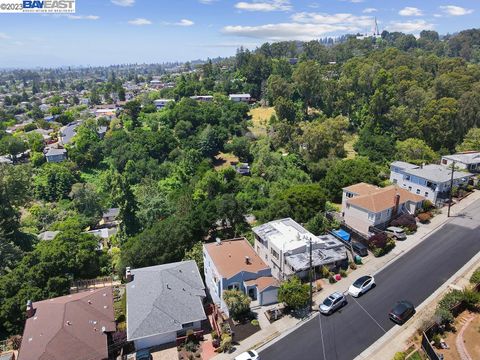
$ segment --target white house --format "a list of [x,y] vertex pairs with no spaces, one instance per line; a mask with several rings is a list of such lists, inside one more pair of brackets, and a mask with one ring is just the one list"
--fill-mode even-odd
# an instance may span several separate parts
[[196,100],[202,102],[209,102],[213,101],[214,97],[209,95],[200,95],[198,96],[191,96],[191,99]]
[[476,152],[472,151],[473,152],[467,152],[450,155],[443,156],[441,160],[441,164],[445,166],[450,167],[454,161],[455,163],[455,168],[468,171],[474,173],[480,172],[480,152]]
[[219,241],[203,245],[204,266],[205,280],[208,291],[212,301],[216,304],[228,315],[228,309],[223,299],[223,291],[233,289],[242,291],[260,305],[265,305],[276,303],[279,284],[277,280],[271,276],[271,270],[263,260],[258,256],[245,238],[240,238],[231,240]]
[[290,218],[280,219],[253,228],[255,239],[255,243],[254,248],[257,254],[271,267],[273,276],[280,280],[284,280],[294,275],[296,275],[302,278],[308,276],[308,269],[310,268],[309,255],[309,245],[311,239],[312,247],[312,259],[313,265],[317,270],[323,266],[334,267],[344,264],[347,259],[347,254],[343,243],[331,235],[314,236],[314,235]]
[[242,102],[249,103],[251,100],[251,95],[249,94],[230,94],[229,97],[230,100],[234,102]]
[[395,216],[402,213],[415,214],[416,210],[422,207],[425,197],[410,193],[410,192],[395,185],[389,186],[385,188],[381,188],[365,183],[359,183],[343,189],[342,204],[342,214],[345,224],[363,234],[368,235],[370,226],[378,226],[386,224]]
[[168,343],[175,343],[178,336],[184,336],[188,330],[201,330],[202,321],[207,319],[204,309],[203,302],[206,294],[204,285],[195,261],[185,261],[137,269],[127,268],[126,274],[127,282],[126,288],[127,302],[127,340],[134,342],[136,351]]
[[176,102],[175,101],[174,99],[156,99],[158,100],[154,100],[154,105],[155,105],[157,109],[161,109],[165,107],[168,103],[172,102]]
[[[432,164],[421,166],[399,161],[394,161],[391,165],[390,181],[394,184],[396,184],[401,188],[405,189],[412,193],[423,196],[437,206],[441,206],[449,197],[452,173],[451,169],[445,166]],[[474,175],[468,172],[454,171],[453,176],[453,187],[466,186]]]

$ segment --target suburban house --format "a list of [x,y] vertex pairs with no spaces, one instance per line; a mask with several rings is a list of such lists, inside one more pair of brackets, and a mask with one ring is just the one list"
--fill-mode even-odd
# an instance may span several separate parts
[[205,102],[209,102],[213,101],[214,97],[209,95],[200,95],[198,96],[191,96],[190,98],[198,101]]
[[242,102],[249,103],[251,100],[251,95],[249,94],[230,94],[229,97],[230,100],[234,102]]
[[250,167],[248,163],[233,163],[232,161],[232,166],[238,174],[243,175],[250,175],[251,173]]
[[155,105],[157,109],[161,109],[165,107],[168,103],[172,102],[176,102],[175,101],[174,99],[156,99],[158,100],[154,100],[154,105]]
[[86,231],[87,234],[95,235],[98,239],[98,243],[97,250],[102,250],[109,247],[109,239],[114,235],[118,233],[118,227],[105,227],[107,228],[103,228]]
[[110,208],[102,214],[102,218],[100,222],[101,225],[106,224],[116,224],[116,221],[120,213],[120,209],[118,208]]
[[[390,181],[402,188],[407,190],[412,193],[423,196],[437,206],[441,206],[449,197],[452,173],[451,169],[445,166],[432,164],[420,166],[400,161],[394,161],[391,165]],[[453,176],[453,187],[467,186],[470,180],[474,175],[470,173],[461,171],[454,171]]]
[[26,317],[27,317],[18,358],[20,360],[56,360],[71,359],[73,353],[76,359],[105,360],[110,359],[109,348],[111,343],[112,333],[116,331],[113,302],[113,294],[111,286],[100,289],[77,293],[33,303],[30,300],[27,304]]
[[344,188],[343,187],[342,206],[342,213],[345,224],[363,234],[368,236],[370,226],[381,227],[387,224],[396,216],[403,213],[415,214],[416,210],[422,207],[425,197],[410,192],[395,185],[389,186],[385,188],[381,188],[365,183],[360,183]]
[[67,159],[67,151],[64,149],[49,148],[47,152],[45,154],[46,161],[52,163],[58,163],[63,161]]
[[204,268],[205,280],[208,292],[213,302],[219,306],[227,315],[228,309],[223,299],[223,290],[239,290],[250,296],[253,301],[257,301],[259,305],[265,305],[276,303],[279,284],[276,279],[271,276],[271,270],[267,265],[256,253],[248,241],[244,238],[220,241],[203,245]]
[[127,340],[134,342],[136,351],[168,343],[174,343],[179,336],[184,336],[188,330],[201,330],[202,321],[207,319],[204,309],[203,301],[206,295],[204,285],[195,261],[184,261],[174,263],[136,269],[127,268],[126,274],[127,282],[126,288],[127,302]]
[[441,164],[445,166],[451,167],[452,163],[455,162],[455,168],[468,171],[474,173],[480,173],[480,152],[471,151],[473,152],[467,152],[450,155],[443,156],[441,160]]
[[279,219],[253,228],[255,239],[255,252],[272,268],[272,275],[279,280],[284,280],[294,275],[304,278],[308,276],[308,270],[310,266],[309,246],[312,245],[312,263],[316,270],[319,270],[322,266],[335,267],[345,264],[347,260],[347,252],[342,242],[331,235],[315,236],[291,218]]
[[54,239],[60,232],[61,231],[46,231],[41,233],[37,236],[40,241],[50,241]]

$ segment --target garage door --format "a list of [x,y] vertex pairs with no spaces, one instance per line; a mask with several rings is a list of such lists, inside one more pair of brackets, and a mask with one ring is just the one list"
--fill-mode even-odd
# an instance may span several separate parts
[[134,341],[136,350],[146,349],[151,347],[168,343],[177,341],[176,340],[176,332],[171,332],[173,333],[169,333],[152,336],[147,338],[139,339]]
[[278,288],[271,288],[264,290],[261,294],[261,305],[267,305],[271,304],[276,303],[278,302],[277,298],[278,294]]

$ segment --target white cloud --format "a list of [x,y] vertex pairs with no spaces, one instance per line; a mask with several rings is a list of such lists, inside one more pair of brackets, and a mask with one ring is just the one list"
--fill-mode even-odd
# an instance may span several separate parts
[[193,26],[195,23],[192,21],[188,19],[182,19],[178,22],[174,23],[174,25],[187,27],[189,26]]
[[209,5],[217,1],[218,0],[199,0],[200,3],[204,4]]
[[134,5],[135,1],[136,0],[111,0],[112,3],[116,5],[125,7],[132,6]]
[[0,33],[0,40],[4,40],[9,39],[11,38],[5,33]]
[[423,30],[433,30],[435,25],[424,20],[413,20],[415,21],[397,22],[392,22],[386,26],[388,31],[397,31],[407,33],[412,33],[416,34]]
[[253,2],[239,2],[235,4],[235,8],[246,11],[258,11],[262,12],[281,11],[288,11],[292,9],[292,7],[289,0],[253,0]]
[[365,9],[361,12],[368,14],[379,11],[375,8],[367,8]]
[[94,15],[69,15],[67,16],[69,19],[76,20],[97,20],[101,17]]
[[475,11],[472,9],[468,9],[458,6],[451,5],[448,5],[444,6],[440,6],[440,9],[445,13],[452,16],[461,16],[473,13]]
[[128,21],[129,24],[138,26],[149,25],[153,23],[149,20],[144,18],[136,18],[136,19]]
[[291,17],[294,22],[303,23],[307,23],[323,25],[325,24],[342,26],[353,30],[364,27],[373,26],[373,18],[369,16],[357,16],[352,14],[346,13],[329,14],[325,13],[317,13],[301,12],[295,14]]
[[404,16],[422,16],[423,14],[422,10],[419,9],[415,7],[405,7],[399,11],[399,15]]

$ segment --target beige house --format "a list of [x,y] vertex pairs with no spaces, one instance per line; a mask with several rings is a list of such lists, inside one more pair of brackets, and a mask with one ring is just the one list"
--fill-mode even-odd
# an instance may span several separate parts
[[398,214],[403,213],[414,214],[416,210],[422,207],[425,197],[410,193],[410,192],[395,185],[389,186],[385,188],[381,188],[365,183],[359,183],[343,189],[342,204],[342,214],[345,224],[363,234],[368,235],[370,226],[379,226],[387,223]]

